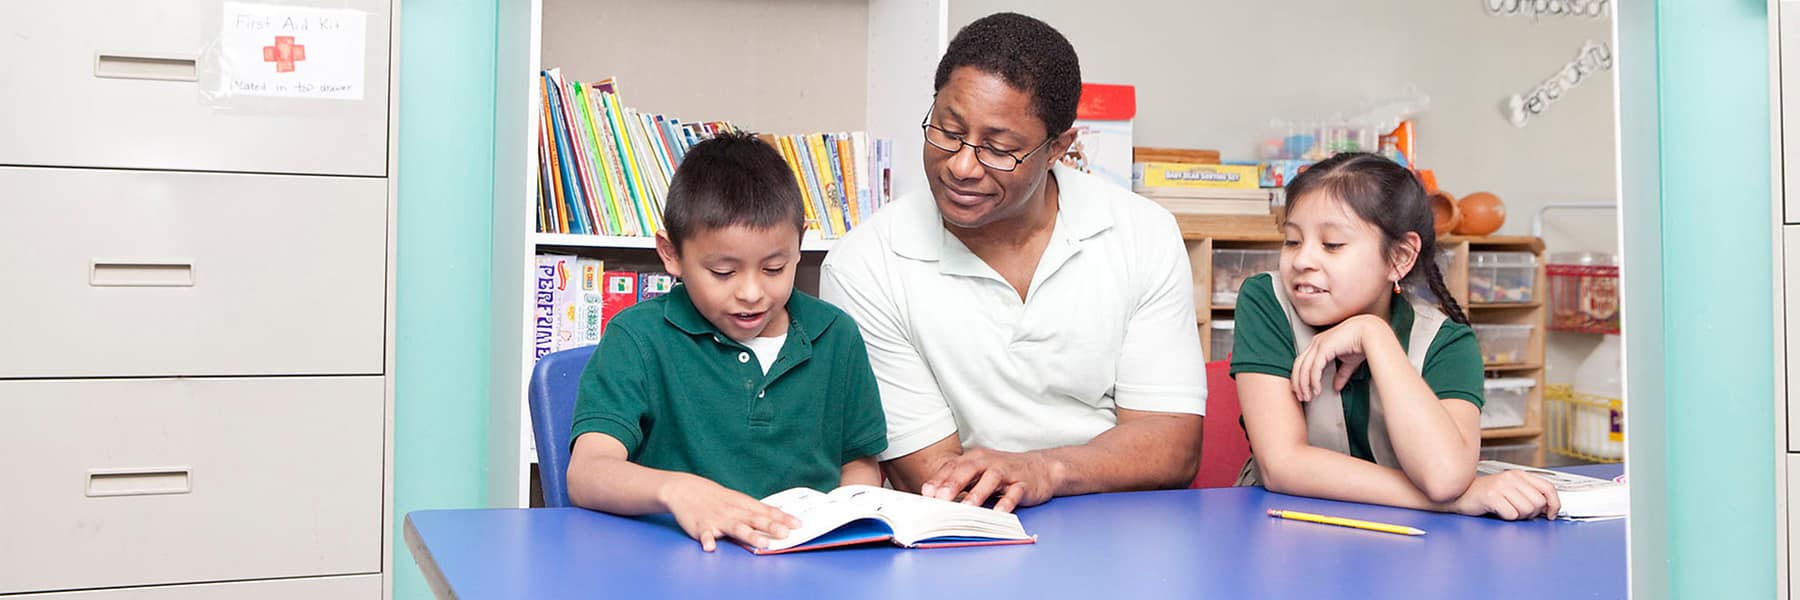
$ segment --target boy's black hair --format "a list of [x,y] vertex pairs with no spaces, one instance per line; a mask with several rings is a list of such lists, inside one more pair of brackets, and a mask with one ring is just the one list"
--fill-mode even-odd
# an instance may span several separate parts
[[804,232],[804,213],[800,191],[792,172],[779,152],[750,133],[720,133],[691,147],[674,173],[663,210],[663,226],[678,252],[685,240],[702,231],[734,226],[745,226],[758,230],[792,224],[798,238]]
[[1468,324],[1468,317],[1449,292],[1435,258],[1435,219],[1423,186],[1411,171],[1380,155],[1360,152],[1339,154],[1313,165],[1290,181],[1286,187],[1287,209],[1290,213],[1299,203],[1321,195],[1332,197],[1344,203],[1359,218],[1374,225],[1383,237],[1384,248],[1391,257],[1399,247],[1406,232],[1414,232],[1420,237],[1420,248],[1413,267],[1401,281],[1411,283],[1423,279],[1438,302],[1440,310],[1454,322]]
[[936,69],[934,91],[941,91],[956,68],[967,66],[998,77],[1014,88],[1031,95],[1034,113],[1045,126],[1049,136],[1054,137],[1069,129],[1075,119],[1081,92],[1081,78],[1078,58],[1071,44],[1061,33],[1043,21],[1017,13],[1003,12],[983,17],[962,28],[949,44]]

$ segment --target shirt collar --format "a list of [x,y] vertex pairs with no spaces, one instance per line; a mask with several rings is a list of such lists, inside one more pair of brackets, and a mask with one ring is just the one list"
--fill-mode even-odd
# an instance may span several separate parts
[[1405,295],[1396,293],[1391,296],[1390,324],[1394,333],[1399,340],[1403,351],[1408,351],[1407,347],[1415,319],[1415,311]]
[[[832,309],[825,303],[796,288],[785,305],[789,319],[788,336],[802,338],[810,342],[817,339],[838,317],[839,312]],[[678,283],[667,294],[664,309],[664,316],[667,321],[679,329],[691,335],[706,335],[729,339],[714,325],[699,313],[686,289],[685,284]]]
[[[1062,236],[1071,241],[1085,240],[1111,228],[1115,222],[1108,203],[1112,200],[1111,195],[1125,192],[1094,176],[1057,163],[1052,167],[1050,176],[1055,178],[1059,191],[1058,227],[1067,229]],[[945,230],[933,197],[928,188],[912,194],[892,207],[898,213],[893,224],[893,248],[895,253],[914,260],[939,261],[948,252],[967,254],[967,249]]]

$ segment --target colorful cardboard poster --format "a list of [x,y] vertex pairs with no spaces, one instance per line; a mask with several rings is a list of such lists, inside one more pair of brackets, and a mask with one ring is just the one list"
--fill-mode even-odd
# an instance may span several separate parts
[[364,95],[367,13],[358,10],[324,9],[253,3],[224,2],[218,47],[221,94],[241,96],[349,100],[362,100]]

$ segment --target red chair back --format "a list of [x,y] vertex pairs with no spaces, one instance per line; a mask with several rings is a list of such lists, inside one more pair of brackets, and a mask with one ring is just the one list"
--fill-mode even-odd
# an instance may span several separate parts
[[1250,445],[1239,421],[1241,412],[1234,381],[1229,375],[1229,360],[1206,363],[1208,392],[1199,467],[1191,488],[1229,487],[1234,485],[1242,467],[1250,455]]

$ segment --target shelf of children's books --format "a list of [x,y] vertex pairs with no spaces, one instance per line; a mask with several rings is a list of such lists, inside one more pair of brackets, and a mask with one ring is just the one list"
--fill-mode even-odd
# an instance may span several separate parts
[[[643,236],[617,236],[570,234],[535,233],[530,235],[532,243],[537,246],[545,246],[590,248],[655,249],[655,241],[653,237]],[[829,252],[836,239],[821,239],[810,235],[802,239],[801,250],[805,252]]]

